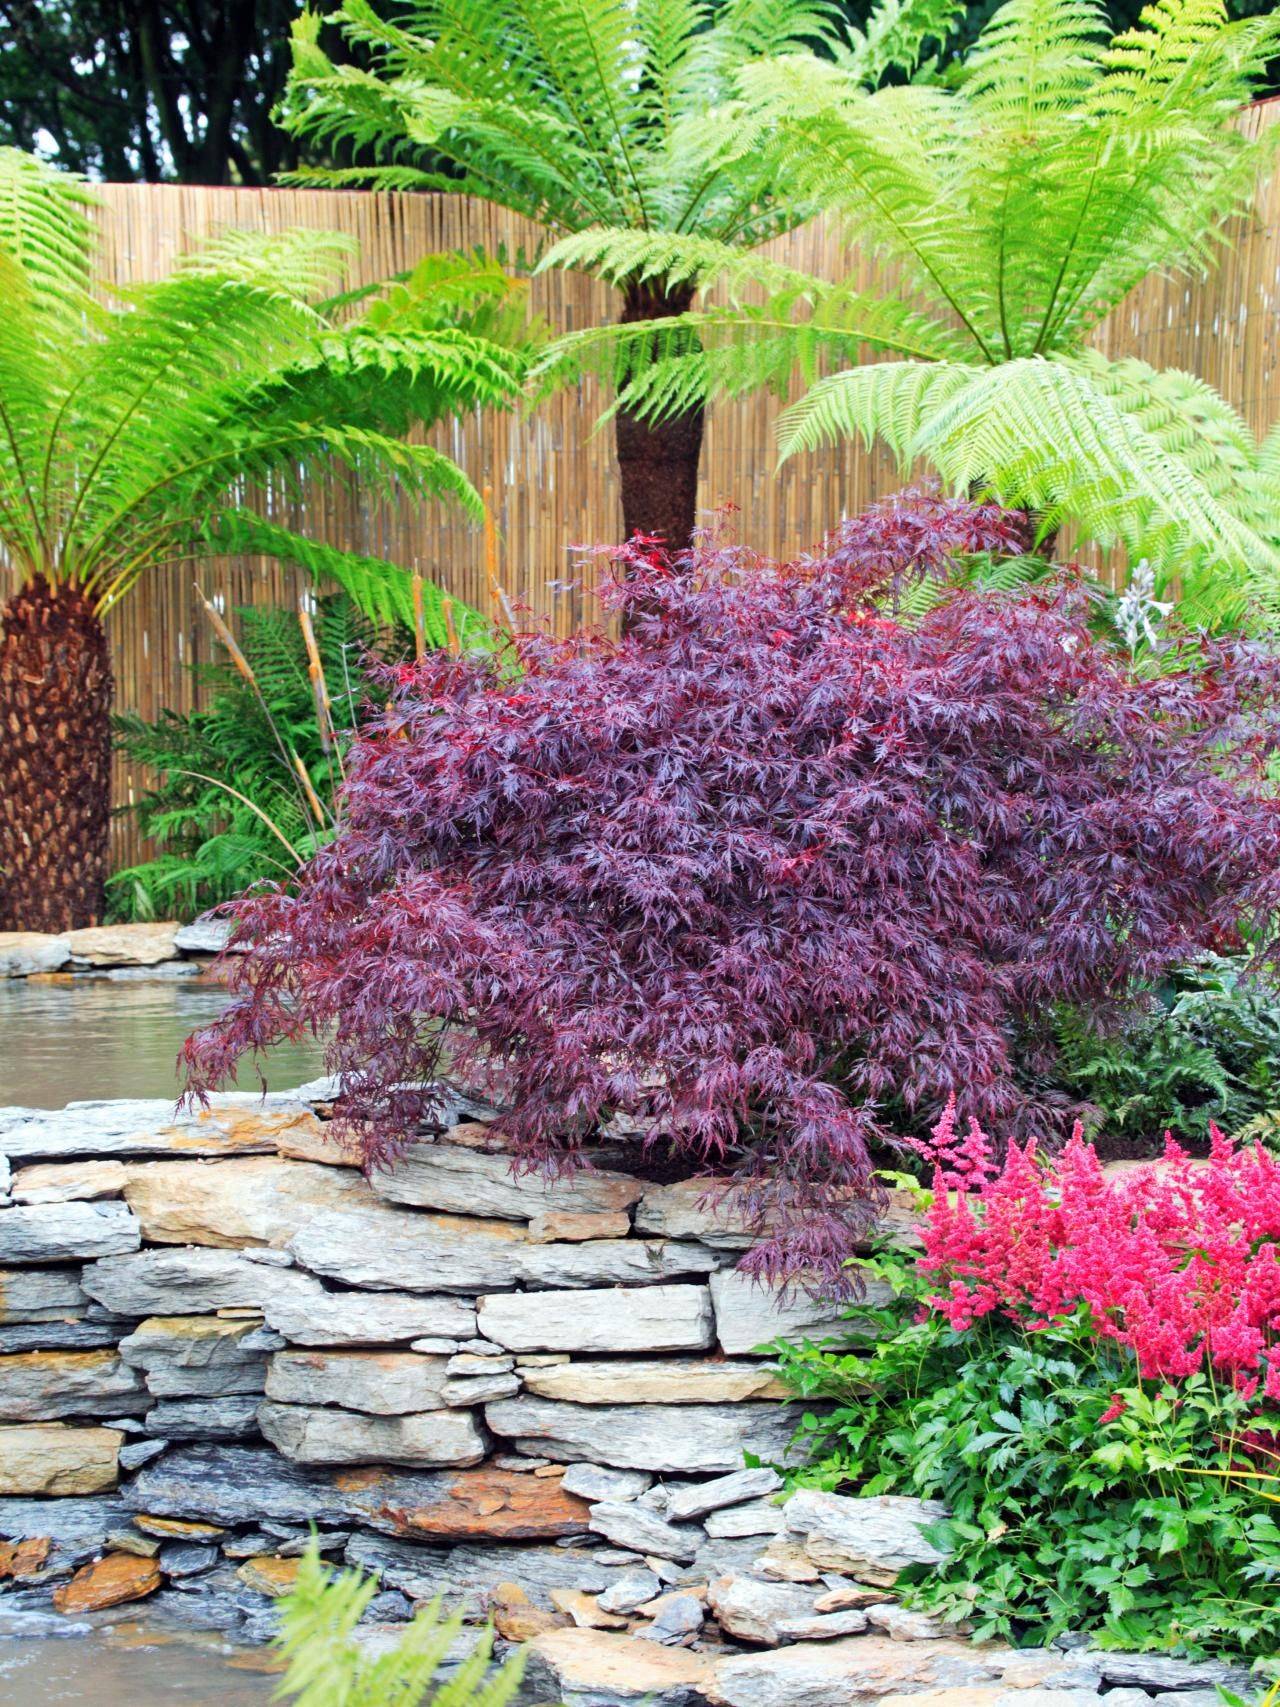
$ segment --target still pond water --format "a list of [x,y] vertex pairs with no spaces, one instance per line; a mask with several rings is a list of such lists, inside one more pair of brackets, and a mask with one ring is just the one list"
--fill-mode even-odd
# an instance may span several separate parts
[[[178,1095],[175,1056],[189,1032],[212,1021],[223,1009],[227,998],[220,986],[200,980],[74,978],[58,984],[19,979],[0,981],[0,1104],[60,1109],[70,1101]],[[271,1090],[284,1090],[318,1076],[322,1070],[320,1046],[287,1046],[272,1052],[267,1061],[267,1077]],[[246,1067],[238,1088],[258,1090],[256,1074]]]
[[[220,986],[193,980],[77,978],[66,983],[0,982],[0,1105],[58,1108],[73,1100],[177,1096],[175,1057],[187,1034],[216,1017],[227,1001]],[[255,1669],[261,1656],[229,1653],[221,1642],[173,1641],[154,1634],[113,1632],[51,1640],[0,1635],[0,1707],[267,1707],[275,1680]],[[322,1072],[320,1048],[291,1047],[275,1051],[266,1064],[270,1089],[285,1090]],[[246,1071],[240,1089],[257,1089],[256,1077]]]
[[51,1640],[0,1639],[0,1707],[149,1707],[268,1707],[277,1679],[252,1669],[259,1661],[251,1654],[236,1655],[187,1641],[141,1646],[102,1634]]

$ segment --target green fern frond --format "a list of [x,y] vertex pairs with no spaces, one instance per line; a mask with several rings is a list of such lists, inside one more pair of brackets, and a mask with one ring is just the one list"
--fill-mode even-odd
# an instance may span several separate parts
[[19,149],[0,147],[0,250],[29,282],[32,298],[63,323],[83,312],[90,294],[91,267],[95,244],[89,212],[96,200],[82,181],[60,173]]
[[875,89],[891,71],[911,77],[918,73],[930,42],[940,48],[966,11],[962,0],[881,0],[872,9],[865,32],[850,28],[848,42],[840,44],[834,56],[843,71],[869,89]]
[[[526,285],[476,256],[426,257],[410,274],[376,290],[332,297],[353,252],[349,240],[322,232],[225,233],[181,260],[164,279],[118,291],[105,307],[88,293],[91,234],[79,183],[11,151],[0,150],[0,279],[6,306],[0,321],[0,552],[26,574],[77,582],[106,613],[151,569],[199,554],[255,487],[274,503],[305,500],[308,483],[335,478],[358,484],[363,495],[448,499],[479,520],[482,501],[458,465],[440,450],[409,439],[410,430],[476,409],[513,406],[545,334],[528,313]],[[339,553],[352,584],[369,600],[373,583]],[[270,551],[270,538],[260,533],[254,549]]]
[[[266,555],[302,569],[319,583],[334,582],[375,622],[413,629],[415,617],[411,574],[403,568],[375,557],[343,550],[304,537],[283,526],[246,510],[225,512],[206,536],[207,549],[219,555]],[[426,638],[433,647],[445,647],[449,638],[443,610],[444,589],[426,580],[422,586]],[[452,602],[455,627],[465,646],[486,645],[489,630],[482,615],[456,598]]]
[[[736,72],[752,60],[809,47],[830,47],[838,38],[838,13],[826,0],[731,0],[715,7],[700,0],[545,0],[535,7],[516,0],[411,0],[390,19],[361,0],[345,0],[332,19],[357,51],[360,66],[333,66],[320,45],[320,17],[306,12],[293,26],[293,70],[281,111],[285,127],[323,149],[354,148],[370,161],[369,168],[337,167],[327,181],[439,187],[486,197],[566,234],[594,225],[734,238],[763,218],[783,229],[805,213],[772,195],[753,161],[726,156],[713,111],[733,97]],[[915,10],[935,24],[946,8],[941,0],[903,0],[886,61],[904,50]]]
[[439,1600],[421,1609],[386,1651],[373,1651],[359,1639],[359,1623],[378,1588],[378,1579],[354,1569],[338,1572],[323,1564],[314,1539],[304,1553],[295,1587],[280,1602],[282,1633],[276,1645],[287,1665],[276,1694],[303,1707],[443,1707],[510,1707],[519,1689],[524,1666],[523,1654],[517,1653],[495,1672],[492,1665],[492,1631],[478,1632],[469,1653],[443,1682],[437,1676],[465,1632],[461,1613],[442,1618]]
[[1093,351],[1084,357],[1010,362],[990,367],[885,362],[820,380],[778,423],[782,455],[848,436],[885,440],[905,464],[924,457],[959,491],[978,485],[1005,501],[1071,520],[1084,535],[1102,543],[1122,542],[1133,559],[1145,556],[1160,565],[1164,582],[1176,572],[1202,601],[1216,578],[1226,601],[1238,596],[1243,572],[1273,582],[1280,576],[1280,516],[1262,517],[1245,495],[1258,452],[1237,417],[1197,380],[1161,374],[1138,363],[1109,364]]
[[777,428],[780,455],[784,458],[847,437],[860,437],[867,446],[882,438],[905,466],[934,414],[986,371],[980,367],[943,362],[910,362],[877,363],[835,374],[817,382],[797,403],[781,414]]
[[[1097,0],[1005,0],[958,71],[945,82],[870,88],[855,46],[822,59],[794,50],[743,65],[736,98],[716,114],[721,158],[748,157],[796,202],[843,222],[873,280],[833,287],[782,276],[719,234],[589,230],[559,244],[551,259],[624,283],[636,279],[724,289],[731,310],[668,320],[648,337],[629,326],[562,339],[538,371],[569,382],[592,370],[620,385],[627,409],[659,418],[709,398],[802,379],[811,388],[780,422],[782,454],[850,435],[886,442],[904,463],[923,457],[958,488],[974,483],[1101,543],[1116,543],[1157,563],[1162,585],[1178,579],[1188,610],[1220,620],[1251,607],[1280,619],[1280,440],[1258,445],[1238,415],[1203,381],[1136,362],[1111,363],[1085,346],[1089,331],[1150,271],[1199,273],[1215,259],[1226,219],[1242,207],[1280,142],[1280,125],[1251,138],[1235,121],[1280,45],[1280,17],[1228,23],[1222,0],[1160,0],[1110,43]],[[862,366],[874,352],[909,358]]]
[[544,391],[576,381],[590,372],[618,388],[617,404],[646,419],[667,419],[716,397],[740,395],[765,387],[783,394],[793,373],[811,380],[833,366],[860,359],[869,349],[906,355],[925,363],[944,362],[963,352],[964,344],[952,329],[902,303],[842,284],[834,286],[806,275],[760,267],[757,277],[790,280],[789,286],[762,304],[713,307],[663,319],[588,329],[556,339],[533,369],[534,383]]

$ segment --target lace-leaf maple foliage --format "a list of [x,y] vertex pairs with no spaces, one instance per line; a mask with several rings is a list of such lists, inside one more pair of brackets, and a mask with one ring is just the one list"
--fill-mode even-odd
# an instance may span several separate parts
[[[502,1099],[500,1124],[527,1162],[563,1170],[604,1123],[641,1133],[667,1165],[733,1177],[760,1236],[745,1265],[765,1277],[841,1281],[841,1265],[877,1210],[871,1152],[909,1127],[922,1130],[954,1094],[960,1111],[1020,1132],[1045,1123],[1013,1076],[1013,1042],[1061,1001],[1103,1007],[1280,902],[1280,814],[1263,772],[1280,730],[1280,661],[1243,639],[1187,645],[1186,669],[1145,677],[1090,632],[1092,592],[1069,574],[1006,593],[961,589],[906,622],[891,620],[893,585],[934,564],[910,499],[849,523],[824,556],[785,568],[711,541],[671,569],[628,547],[610,595],[629,620],[625,638],[521,636],[511,657],[432,655],[393,674],[391,703],[356,744],[340,834],[306,866],[296,889],[241,901],[233,1005],[185,1048],[191,1091],[210,1088],[258,1046],[312,1029],[329,1035],[328,1065],[345,1076],[337,1112],[359,1130],[368,1160],[388,1158],[426,1110],[420,1085],[445,1069]],[[1015,551],[1021,518],[948,500],[936,511],[946,552]]]

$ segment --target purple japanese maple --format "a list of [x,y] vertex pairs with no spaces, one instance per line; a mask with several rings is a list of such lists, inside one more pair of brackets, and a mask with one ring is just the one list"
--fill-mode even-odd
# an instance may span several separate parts
[[885,617],[887,587],[959,550],[1014,548],[1000,514],[941,500],[938,549],[915,517],[908,556],[892,550],[884,513],[848,527],[826,557],[787,569],[707,544],[671,573],[633,546],[608,594],[628,619],[624,639],[520,637],[517,659],[437,654],[401,671],[355,751],[339,835],[304,868],[296,887],[240,902],[235,1004],[186,1047],[191,1089],[201,1093],[255,1048],[307,1030],[330,1033],[329,1067],[345,1076],[338,1112],[360,1134],[367,1160],[387,1159],[424,1113],[418,1085],[445,1069],[501,1100],[501,1126],[528,1161],[563,1169],[611,1120],[694,1173],[732,1175],[761,1233],[745,1265],[762,1276],[833,1281],[878,1207],[870,1153],[907,1124],[923,1129],[954,1094],[959,1112],[1009,1132],[1044,1122],[1014,1083],[1011,1048],[1061,1001],[1104,1006],[1249,921],[1263,922],[1280,899],[1280,811],[1263,773],[1280,731],[1280,663],[1238,640],[1187,649],[1186,668],[1144,679],[1089,631],[1089,589],[1070,574],[1015,595],[958,593],[910,627]]

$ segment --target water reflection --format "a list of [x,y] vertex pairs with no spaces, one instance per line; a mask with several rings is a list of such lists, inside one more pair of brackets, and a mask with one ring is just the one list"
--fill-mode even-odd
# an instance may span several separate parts
[[0,1642],[0,1707],[61,1707],[65,1704],[91,1704],[95,1707],[263,1707],[270,1701],[276,1679],[249,1668],[261,1663],[251,1655],[233,1655],[185,1641],[156,1646],[134,1646],[105,1635],[60,1640],[6,1639]]
[[[0,1105],[59,1108],[74,1100],[176,1096],[175,1056],[187,1035],[221,1013],[227,998],[220,986],[201,979],[105,979],[78,977],[58,981],[0,980]],[[286,1089],[315,1077],[323,1070],[319,1045],[286,1045],[270,1052],[266,1074],[271,1089]],[[257,1090],[257,1077],[249,1067],[240,1076],[240,1089]]]

